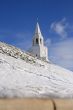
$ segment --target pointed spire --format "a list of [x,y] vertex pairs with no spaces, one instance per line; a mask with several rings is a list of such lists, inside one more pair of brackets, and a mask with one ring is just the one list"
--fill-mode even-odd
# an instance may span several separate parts
[[[44,44],[44,40],[39,26],[39,25],[38,21],[36,25],[35,33],[33,37],[33,43],[31,44],[35,45],[38,44],[39,45],[43,45]],[[38,42],[38,43],[37,44],[37,42]]]
[[39,23],[37,22],[36,26],[35,35],[36,33],[38,37],[42,37],[41,31],[40,28]]

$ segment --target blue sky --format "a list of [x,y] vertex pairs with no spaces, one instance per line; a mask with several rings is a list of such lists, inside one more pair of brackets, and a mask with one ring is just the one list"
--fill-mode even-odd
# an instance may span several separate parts
[[49,52],[49,59],[53,62],[61,66],[69,69],[73,71],[73,0],[0,0],[0,41],[2,41],[11,44],[20,48],[24,50],[26,50],[30,47],[32,42],[32,38],[34,34],[35,27],[38,17],[38,21],[40,25],[41,30],[45,40],[45,44],[47,45]]

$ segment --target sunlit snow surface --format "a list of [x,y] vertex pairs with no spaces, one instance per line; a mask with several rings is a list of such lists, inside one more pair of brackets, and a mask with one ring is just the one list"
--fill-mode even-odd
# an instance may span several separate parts
[[11,56],[10,56],[5,53],[0,52],[0,97],[7,98],[12,98],[16,97],[20,98],[25,97],[51,97],[56,98],[54,97],[61,98],[73,98],[73,72],[69,71],[58,66],[54,64],[45,62],[40,60],[36,59],[36,63],[34,63],[28,62],[19,58],[15,58]]

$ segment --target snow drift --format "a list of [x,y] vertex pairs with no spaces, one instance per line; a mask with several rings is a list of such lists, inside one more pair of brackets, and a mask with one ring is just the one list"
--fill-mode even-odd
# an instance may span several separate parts
[[7,44],[0,42],[0,97],[3,98],[12,98],[16,97],[20,98],[25,97],[51,97],[56,98],[54,97],[61,98],[73,98],[73,72],[70,71],[60,67],[50,62],[46,62],[36,58],[32,56],[25,52],[21,51],[21,50]]

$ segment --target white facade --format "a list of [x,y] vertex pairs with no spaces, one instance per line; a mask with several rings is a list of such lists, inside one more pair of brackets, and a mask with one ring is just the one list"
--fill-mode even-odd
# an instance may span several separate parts
[[32,41],[32,47],[29,51],[30,53],[38,58],[40,58],[44,60],[48,61],[48,49],[44,44],[44,40],[40,30],[39,24],[37,23],[36,27],[35,34]]

